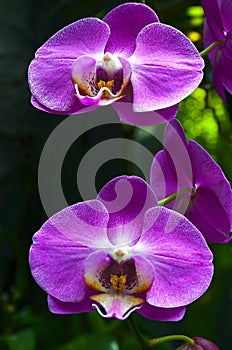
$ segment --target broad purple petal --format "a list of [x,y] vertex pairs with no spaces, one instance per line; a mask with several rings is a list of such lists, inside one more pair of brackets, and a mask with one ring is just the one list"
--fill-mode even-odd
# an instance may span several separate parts
[[[63,240],[59,237],[57,242],[54,240],[53,244],[44,242],[43,243],[44,237],[40,240],[40,236],[48,236],[40,231],[34,236],[34,242],[30,251],[29,261],[32,274],[37,283],[49,294],[62,301],[69,302],[81,301],[84,297],[86,288],[83,278],[83,261],[92,251],[90,248],[79,246],[65,236]],[[47,232],[53,233],[48,228],[47,227]]]
[[[210,189],[214,192],[222,206],[227,215],[230,221],[232,218],[231,212],[232,210],[232,194],[231,187],[229,182],[226,178],[221,168],[212,158],[205,149],[193,140],[189,140],[188,148],[191,159],[194,175],[195,173],[195,183],[197,187],[203,186]],[[208,203],[212,203],[209,200]]]
[[221,11],[224,28],[226,31],[231,32],[232,32],[232,4],[231,0],[221,0]]
[[147,6],[143,4],[133,3],[123,4],[115,8],[106,15],[102,20],[109,25],[111,34],[108,42],[105,49],[105,52],[117,53],[125,57],[129,57],[133,52],[135,48],[135,44],[136,38],[141,29],[147,25],[154,22],[158,22],[159,20],[157,16],[153,10]]
[[[213,50],[209,53],[209,57],[212,65],[213,71],[213,80],[215,88],[224,101],[226,101],[226,97],[224,89],[225,87],[232,94],[232,73],[231,69],[232,61],[232,34],[227,32],[224,45],[218,47]],[[206,42],[211,40],[210,35],[207,31],[207,24],[204,29],[206,34],[205,38]]]
[[[158,200],[161,200],[177,192],[178,191],[177,186],[177,180],[175,168],[174,164],[166,150],[160,150],[155,156],[151,166],[150,177],[150,183],[152,188],[157,196]],[[173,207],[173,201],[169,204]]]
[[73,60],[71,59],[65,59],[41,58],[37,58],[32,61],[29,67],[28,76],[28,80],[31,92],[34,97],[40,104],[56,113],[56,111],[65,112],[70,113],[68,112],[77,109],[77,97],[75,97],[75,90],[74,85],[71,79],[71,75]]
[[231,33],[227,33],[225,43],[223,46],[222,54],[220,60],[220,71],[223,77],[223,83],[227,90],[231,93],[232,93],[232,72],[231,68],[232,64],[232,31]]
[[134,111],[140,112],[161,109],[172,106],[179,102],[191,93],[199,84],[202,79],[202,69],[204,66],[204,62],[193,44],[186,36],[176,29],[167,25],[158,23],[147,25],[137,36],[135,53],[129,58],[132,68],[131,82],[133,87],[133,99]]
[[110,33],[110,29],[108,25],[102,21],[96,18],[86,18],[77,21],[65,27],[56,33],[39,48],[36,53],[36,58],[53,59],[58,59],[62,60],[71,59],[72,61],[79,57],[83,55],[90,55],[91,57],[95,57],[100,54],[103,55],[105,46],[108,40]]
[[163,143],[165,148],[163,151],[158,152],[154,158],[151,168],[150,179],[151,186],[157,195],[159,200],[163,199],[181,190],[187,190],[183,195],[178,197],[167,205],[169,207],[184,214],[187,208],[191,198],[191,191],[194,186],[194,173],[192,168],[191,159],[188,150],[188,145],[185,138],[184,131],[181,125],[176,119],[167,124],[165,130]]
[[85,312],[90,312],[95,310],[92,306],[93,302],[89,299],[90,294],[93,294],[87,292],[84,299],[82,301],[76,302],[63,302],[55,298],[50,295],[48,295],[48,305],[49,309],[52,313],[59,314],[73,314]]
[[81,202],[65,208],[51,217],[49,219],[42,227],[38,236],[38,232],[34,237],[38,239],[38,237],[47,243],[54,244],[57,240],[56,234],[61,239],[69,238],[79,245],[84,245],[88,247],[101,248],[107,248],[111,246],[107,236],[107,226],[109,214],[106,209],[102,204],[102,203],[96,200],[91,200],[89,201]]
[[[204,23],[204,47],[206,48],[212,44],[213,42],[217,41],[217,38],[215,38],[210,29],[208,25],[207,20],[205,20]],[[221,50],[221,46],[217,46],[207,54],[210,60],[212,66],[214,64],[215,56],[218,50]]]
[[212,278],[213,273],[212,254],[200,232],[184,217],[178,213],[163,207],[157,207],[149,210],[145,215],[143,233],[139,241],[133,248],[137,250],[147,258],[153,266],[154,272],[154,281],[151,289],[147,294],[147,302],[153,306],[168,308],[184,306],[192,302],[201,296],[208,288]]
[[176,119],[167,124],[164,134],[164,139],[163,141],[165,149],[168,153],[170,158],[173,163],[175,170],[177,182],[177,186],[178,190],[185,188],[192,188],[194,180],[194,173],[192,167],[191,160],[188,149],[188,145],[185,136],[183,128],[178,120]]
[[219,40],[223,40],[224,35],[223,34],[223,29],[224,31],[223,24],[221,14],[219,7],[218,0],[202,0],[202,6],[204,10],[206,19],[208,23],[211,32],[215,39],[214,41]]
[[118,114],[119,118],[125,122],[129,123],[133,125],[142,125],[140,126],[153,125],[163,123],[173,119],[176,115],[178,111],[178,106],[176,105],[160,110],[158,110],[150,112],[134,112],[133,109],[133,104],[131,103],[117,101],[117,102],[112,105],[112,106]]
[[[228,209],[232,210],[232,206],[228,206],[227,211],[223,208],[220,198],[212,189],[202,186],[197,189],[195,196],[192,199],[189,208],[186,213],[186,217],[199,229],[204,236],[208,242],[221,243],[228,239],[230,232],[231,225],[230,220],[228,213]],[[231,190],[227,195],[227,197],[231,192]]]
[[29,260],[33,277],[42,288],[49,294],[62,301],[73,302],[82,300],[84,296],[86,287],[83,278],[83,262],[88,255],[92,253],[94,248],[99,247],[111,247],[110,242],[108,241],[106,228],[108,220],[108,213],[101,203],[97,201],[89,201],[87,202],[79,203],[64,209],[50,218],[33,237],[33,244],[30,251],[30,256]]
[[185,307],[169,308],[161,308],[154,306],[150,305],[150,304],[146,302],[142,304],[142,306],[137,312],[143,316],[149,319],[161,321],[177,321],[181,320],[184,316],[185,312]]
[[102,202],[107,209],[109,213],[108,232],[108,236],[111,242],[115,245],[132,245],[140,237],[142,226],[142,219],[145,212],[151,207],[157,204],[156,196],[147,183],[141,178],[134,176],[119,176],[111,181],[103,187],[98,196],[97,199]]
[[60,111],[52,110],[46,107],[41,104],[32,96],[31,98],[31,102],[33,106],[43,111],[51,114],[64,115],[80,114],[85,113],[92,111],[98,107],[95,106],[84,106],[76,97],[74,105],[72,106],[70,110],[66,111]]

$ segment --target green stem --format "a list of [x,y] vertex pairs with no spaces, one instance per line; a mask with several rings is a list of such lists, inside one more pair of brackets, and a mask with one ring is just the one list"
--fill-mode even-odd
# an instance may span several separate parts
[[179,196],[187,192],[191,192],[192,194],[193,190],[192,188],[184,188],[177,192],[159,201],[158,200],[158,205],[161,206],[163,206],[167,204],[175,199]]
[[144,350],[148,349],[149,345],[149,343],[144,337],[140,331],[134,318],[132,314],[127,320],[130,330],[133,335],[138,342],[141,346],[142,349]]
[[221,41],[217,41],[213,43],[205,49],[204,50],[200,52],[200,56],[203,57],[205,56],[217,46],[219,46],[224,45],[225,41],[223,40],[219,40]]
[[159,338],[155,338],[149,341],[149,347],[160,344],[165,342],[172,341],[183,341],[187,342],[192,345],[195,343],[194,340],[186,336],[182,335],[169,335],[171,336],[166,336]]

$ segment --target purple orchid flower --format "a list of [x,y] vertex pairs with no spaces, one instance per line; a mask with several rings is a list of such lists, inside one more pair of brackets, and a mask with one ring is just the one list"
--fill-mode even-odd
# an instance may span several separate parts
[[86,201],[67,207],[50,218],[34,236],[30,254],[30,265],[32,274],[37,282],[48,294],[48,304],[51,311],[58,314],[87,312],[96,309],[103,317],[115,317],[119,319],[125,319],[134,310],[148,318],[160,320],[178,321],[184,316],[185,306],[201,296],[209,286],[213,274],[212,255],[201,233],[182,215],[166,208],[157,206],[157,200],[155,194],[146,182],[140,178],[133,176],[120,176],[107,183],[100,192],[96,200]]
[[204,38],[205,46],[207,47],[211,44],[216,41],[224,41],[224,44],[216,47],[208,54],[210,60],[213,68],[213,81],[216,89],[219,95],[226,101],[226,97],[224,89],[228,90],[231,95],[232,93],[232,22],[232,5],[231,0],[202,0],[202,5],[204,9],[206,19],[204,27]]
[[104,106],[112,103],[120,118],[125,121],[134,124],[155,124],[174,118],[177,112],[177,103],[191,93],[199,84],[202,78],[202,70],[204,63],[195,47],[185,35],[173,27],[160,23],[156,13],[146,5],[137,3],[129,3],[118,6],[111,11],[101,20],[94,18],[85,18],[67,26],[54,35],[37,50],[35,58],[31,63],[29,69],[29,83],[32,94],[32,104],[36,107],[47,112],[55,114],[72,114],[81,113],[92,110],[99,106]]
[[206,339],[199,337],[193,337],[193,340],[196,342],[193,344],[186,343],[177,349],[178,350],[220,350],[217,346],[207,339]]
[[186,141],[184,131],[181,125],[177,120],[172,120],[166,127],[164,137],[164,149],[156,154],[151,169],[151,186],[154,190],[159,200],[169,196],[179,191],[183,192],[176,198],[165,206],[178,211],[185,215],[201,232],[208,242],[222,243],[226,243],[228,239],[231,229],[232,215],[232,193],[230,184],[218,165],[204,149],[196,142],[192,140]]

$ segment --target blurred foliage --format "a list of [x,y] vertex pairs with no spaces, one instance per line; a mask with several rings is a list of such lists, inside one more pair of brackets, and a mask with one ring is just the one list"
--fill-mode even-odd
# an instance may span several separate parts
[[[38,287],[31,277],[28,265],[28,252],[33,234],[46,219],[40,200],[37,185],[37,170],[42,149],[49,135],[65,117],[61,116],[51,116],[37,110],[30,105],[30,94],[27,84],[27,68],[37,48],[54,33],[65,25],[85,16],[102,16],[112,8],[126,1],[112,1],[36,0],[2,0],[0,4],[0,61],[0,79],[1,87],[0,104],[1,108],[0,127],[0,310],[0,350],[81,350],[90,349],[119,350],[140,349],[123,321],[101,319],[96,312],[78,315],[52,315],[47,309],[45,293]],[[150,337],[181,333],[191,336],[199,335],[215,341],[221,349],[229,349],[232,341],[230,326],[232,322],[232,245],[211,245],[215,255],[215,276],[209,291],[199,300],[188,307],[186,315],[182,321],[177,323],[155,322],[136,315],[139,326],[146,335]],[[201,86],[180,104],[178,117],[183,124],[188,138],[193,138],[206,148],[224,170],[228,178],[232,181],[231,162],[232,147],[231,132],[232,110],[232,98],[228,96],[228,111],[212,86],[210,67],[206,59],[205,76]],[[66,195],[70,203],[80,200],[76,185],[76,166],[86,151],[104,137],[120,137],[134,138],[154,153],[161,147],[149,134],[125,124],[123,130],[110,127],[106,130],[97,129],[82,136],[67,156],[64,164],[63,183]],[[151,0],[146,3],[157,11],[162,22],[175,26],[189,36],[200,51],[203,47],[202,31],[203,15],[200,0]],[[126,162],[115,161],[104,165],[99,171],[97,182],[98,189],[112,177],[126,172],[130,174],[140,172],[134,165]],[[175,349],[178,344],[164,344],[158,348],[165,350]]]

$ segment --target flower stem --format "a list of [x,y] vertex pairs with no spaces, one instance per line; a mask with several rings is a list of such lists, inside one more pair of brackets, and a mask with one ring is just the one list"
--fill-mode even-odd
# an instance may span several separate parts
[[207,48],[200,52],[200,56],[203,57],[205,56],[217,46],[219,46],[224,45],[225,41],[223,40],[219,40],[221,41],[216,41],[209,46]]
[[165,342],[172,341],[178,341],[178,340],[187,342],[192,345],[196,342],[192,339],[186,336],[182,335],[169,335],[171,336],[166,336],[159,338],[155,338],[149,341],[149,347],[160,344]]
[[144,337],[139,329],[135,320],[132,314],[127,320],[130,330],[133,335],[138,342],[141,346],[141,349],[145,350],[148,349],[149,345],[149,343]]
[[187,192],[193,192],[193,189],[191,188],[184,188],[177,192],[159,201],[158,200],[158,205],[161,206],[165,206],[163,205],[167,204],[175,199],[179,196]]

